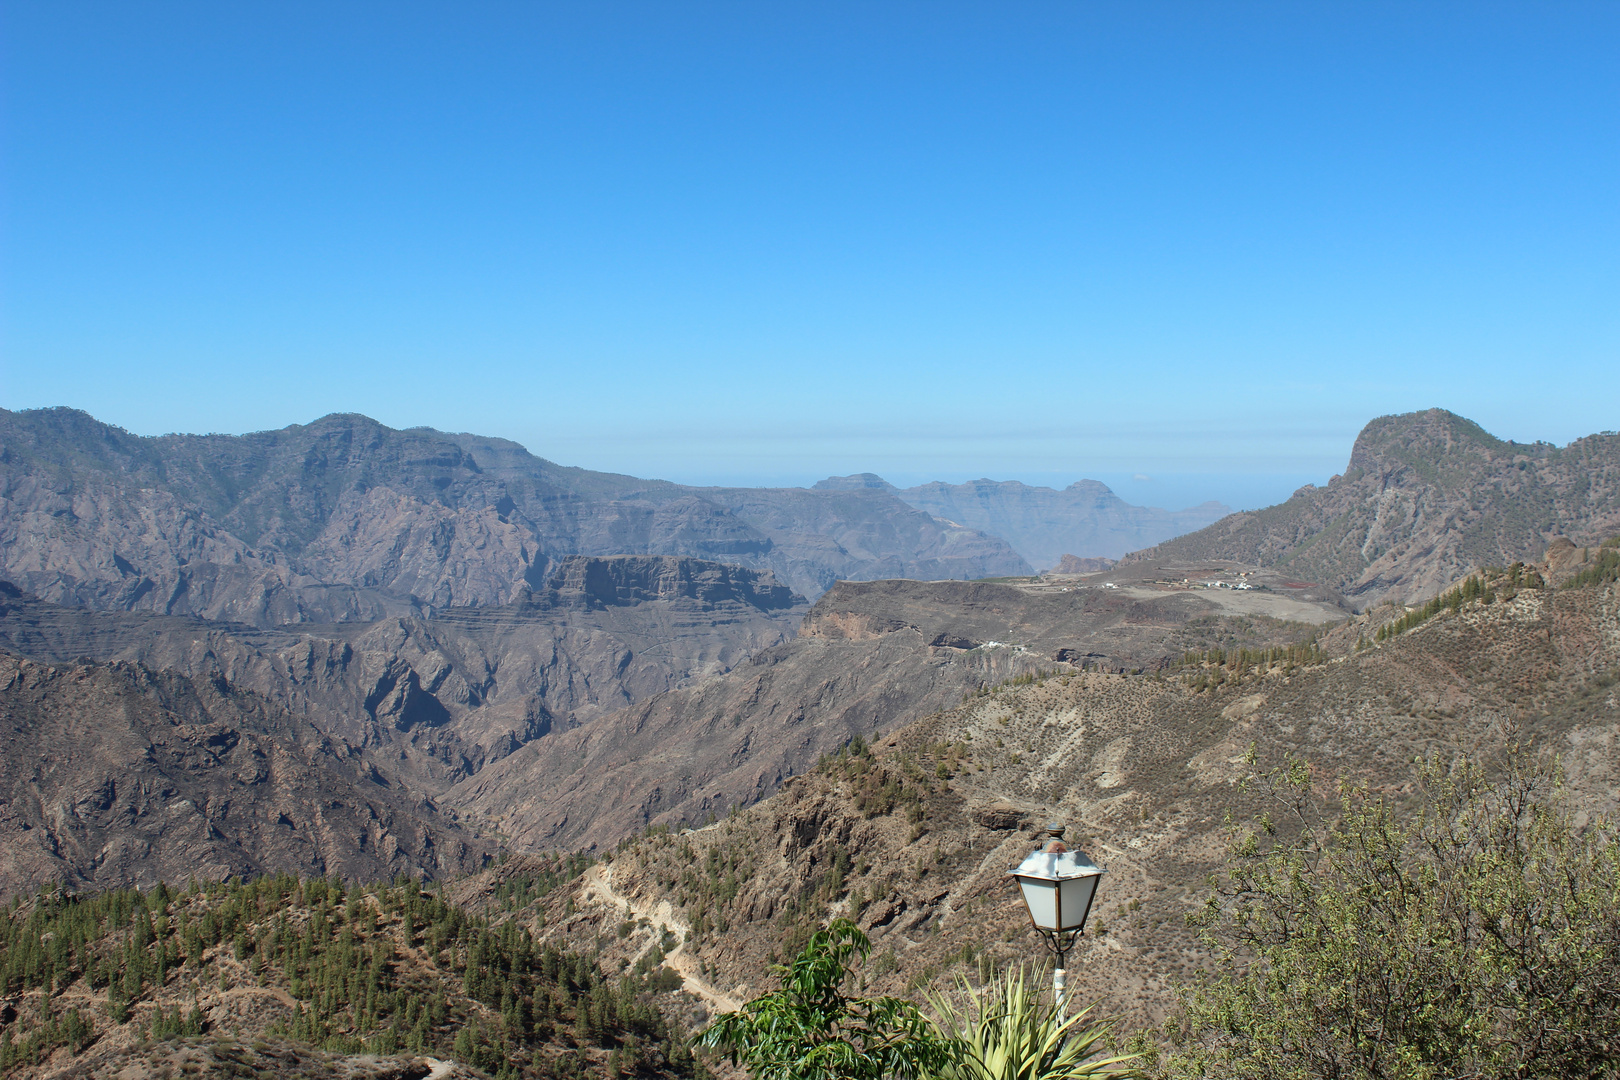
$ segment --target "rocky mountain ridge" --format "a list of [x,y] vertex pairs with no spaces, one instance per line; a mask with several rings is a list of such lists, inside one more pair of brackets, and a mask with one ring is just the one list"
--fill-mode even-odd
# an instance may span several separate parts
[[560,559],[573,555],[647,554],[714,559],[774,572],[789,588],[813,597],[837,580],[880,577],[969,578],[1028,572],[1026,564],[1002,539],[938,520],[883,491],[815,492],[802,489],[697,488],[558,466],[503,440],[418,429],[394,430],[360,415],[332,415],[306,425],[244,435],[133,436],[74,409],[0,411],[0,576],[47,600],[108,610],[144,610],[271,626],[291,622],[336,622],[510,603],[542,584]]
[[1306,485],[1284,503],[1263,510],[1233,514],[1208,527],[1127,556],[1127,562],[1231,560],[1240,564],[1284,568],[1304,581],[1325,583],[1364,608],[1388,599],[1410,602],[1428,598],[1476,568],[1534,559],[1557,537],[1592,545],[1620,529],[1620,434],[1608,432],[1579,439],[1562,448],[1546,443],[1523,444],[1498,440],[1470,421],[1440,409],[1372,420],[1357,437],[1346,471],[1322,488]]

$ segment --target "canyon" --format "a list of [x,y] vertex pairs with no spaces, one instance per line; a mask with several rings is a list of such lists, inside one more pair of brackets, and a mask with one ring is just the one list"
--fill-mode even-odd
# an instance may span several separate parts
[[[794,489],[695,488],[558,466],[500,439],[388,428],[352,415],[255,435],[134,437],[69,409],[0,416],[0,893],[79,893],[287,873],[305,878],[433,883],[457,910],[564,951],[587,948],[601,973],[626,972],[677,1028],[764,989],[768,971],[833,915],[854,918],[877,943],[868,985],[904,995],[957,975],[976,981],[1034,955],[1021,909],[1003,877],[1052,819],[1108,868],[1107,891],[1070,985],[1135,1026],[1157,1024],[1207,956],[1185,923],[1224,856],[1230,819],[1259,809],[1242,783],[1258,770],[1300,758],[1327,776],[1400,795],[1417,756],[1448,753],[1495,761],[1517,744],[1556,766],[1584,814],[1620,806],[1619,589],[1620,436],[1597,434],[1562,447],[1504,442],[1442,409],[1375,420],[1359,436],[1344,474],[1261,512],[1141,510],[1084,481],[1062,492],[992,481],[898,489],[867,473]],[[465,980],[453,957],[418,964],[423,978]],[[463,1019],[497,1022],[475,996],[457,1000]],[[1425,606],[1471,574],[1484,585]]]

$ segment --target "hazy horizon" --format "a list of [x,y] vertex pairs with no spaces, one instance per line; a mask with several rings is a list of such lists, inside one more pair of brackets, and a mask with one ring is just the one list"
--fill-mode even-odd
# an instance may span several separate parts
[[1620,423],[1620,6],[1609,3],[884,4],[315,4],[220,6],[189,0],[127,7],[11,2],[0,12],[0,406],[70,404],[132,431],[260,430],[352,410],[390,424],[499,434],[563,464],[699,483],[783,483],[869,470],[902,485],[927,479],[1101,480],[1137,505],[1265,505],[1343,469],[1357,431],[1375,416],[1444,406],[1505,439],[1561,443]]

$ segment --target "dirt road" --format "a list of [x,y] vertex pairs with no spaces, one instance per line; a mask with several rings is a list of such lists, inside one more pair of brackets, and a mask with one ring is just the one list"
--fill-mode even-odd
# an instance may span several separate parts
[[612,885],[612,865],[596,864],[584,874],[582,896],[585,901],[608,905],[620,911],[627,909],[636,917],[646,919],[655,929],[655,940],[664,930],[673,933],[680,943],[666,955],[664,963],[682,977],[684,990],[706,1003],[715,1014],[733,1012],[741,1007],[742,1002],[717,988],[702,978],[697,961],[686,953],[685,937],[689,929],[667,900],[650,906],[624,897]]

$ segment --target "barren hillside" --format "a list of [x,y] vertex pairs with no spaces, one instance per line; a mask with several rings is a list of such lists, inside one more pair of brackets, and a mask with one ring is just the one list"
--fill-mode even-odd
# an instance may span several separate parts
[[[1560,591],[1533,570],[1500,575],[1487,592],[1376,644],[1374,630],[1399,613],[1386,608],[1336,632],[1329,654],[1303,647],[1264,654],[1231,649],[1162,675],[1075,674],[1016,681],[891,733],[866,752],[835,753],[757,806],[698,830],[657,830],[620,848],[610,864],[614,887],[647,908],[666,901],[691,934],[687,955],[717,990],[743,998],[765,987],[765,969],[833,913],[850,914],[873,934],[877,957],[866,973],[875,990],[912,991],[961,972],[976,980],[992,967],[1039,958],[1039,944],[1004,873],[1032,848],[1041,825],[1055,819],[1108,870],[1087,942],[1071,962],[1070,985],[1139,1025],[1164,1015],[1173,985],[1204,962],[1184,920],[1222,856],[1225,812],[1244,818],[1260,804],[1237,788],[1251,745],[1262,767],[1292,754],[1304,757],[1325,781],[1339,776],[1398,796],[1410,784],[1416,756],[1465,754],[1488,763],[1510,736],[1559,756],[1573,791],[1592,809],[1613,812],[1620,804],[1620,598],[1610,557],[1607,579]],[[591,919],[612,926],[613,911],[581,903],[556,932],[578,935]],[[1565,555],[1562,578],[1591,563]]]

